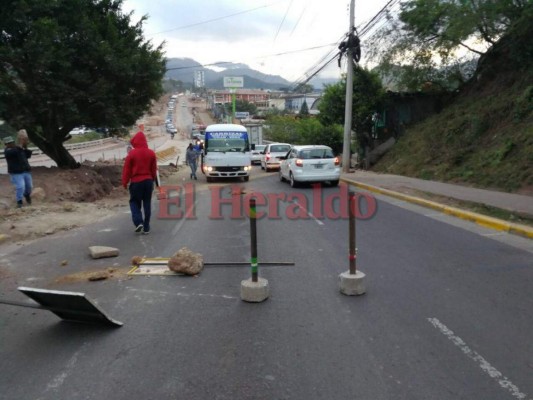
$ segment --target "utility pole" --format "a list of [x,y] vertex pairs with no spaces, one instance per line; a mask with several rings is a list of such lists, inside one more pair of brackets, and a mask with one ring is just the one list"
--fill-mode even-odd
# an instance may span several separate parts
[[[353,50],[348,45],[347,54],[347,68],[346,91],[345,114],[343,149],[342,164],[344,173],[348,173],[350,168],[351,158],[350,150],[351,146],[352,111],[353,95]],[[349,35],[352,35],[354,31],[354,10],[355,0],[351,0],[350,7],[350,20]]]

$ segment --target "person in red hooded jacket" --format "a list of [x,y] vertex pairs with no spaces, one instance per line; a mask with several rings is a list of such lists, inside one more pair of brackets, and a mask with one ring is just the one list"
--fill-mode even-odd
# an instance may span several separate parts
[[143,131],[138,131],[130,142],[133,148],[128,154],[125,160],[122,173],[122,184],[124,188],[129,188],[130,198],[129,202],[134,226],[136,233],[148,234],[150,230],[151,206],[151,199],[156,179],[157,169],[157,161],[156,156],[153,150],[149,149],[147,141]]

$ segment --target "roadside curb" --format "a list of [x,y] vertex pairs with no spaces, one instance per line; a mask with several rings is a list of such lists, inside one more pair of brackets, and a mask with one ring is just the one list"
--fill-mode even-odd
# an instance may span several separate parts
[[533,228],[520,224],[513,223],[487,216],[477,213],[463,210],[455,207],[447,206],[442,204],[417,197],[390,190],[341,177],[341,181],[347,184],[372,192],[395,198],[429,208],[466,220],[473,222],[481,226],[491,229],[505,232],[525,237],[529,239],[533,239]]

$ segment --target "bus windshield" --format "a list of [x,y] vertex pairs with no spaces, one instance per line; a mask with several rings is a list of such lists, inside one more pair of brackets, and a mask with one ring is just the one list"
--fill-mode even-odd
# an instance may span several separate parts
[[235,132],[207,132],[205,140],[205,152],[246,152],[250,151],[248,137],[247,133]]

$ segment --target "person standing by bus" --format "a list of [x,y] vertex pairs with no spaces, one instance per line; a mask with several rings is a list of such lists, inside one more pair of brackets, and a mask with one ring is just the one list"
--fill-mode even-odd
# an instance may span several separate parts
[[190,178],[196,180],[197,180],[196,172],[197,168],[198,156],[198,151],[194,148],[192,143],[190,143],[186,151],[186,161],[191,170]]

